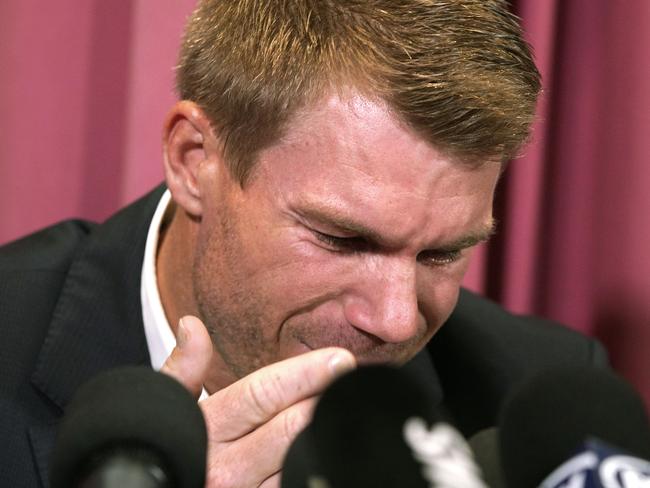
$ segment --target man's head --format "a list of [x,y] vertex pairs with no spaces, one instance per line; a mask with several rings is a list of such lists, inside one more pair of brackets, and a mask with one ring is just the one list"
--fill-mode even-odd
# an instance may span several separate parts
[[453,310],[472,247],[492,233],[492,198],[503,160],[514,153],[526,137],[539,84],[538,76],[515,22],[500,1],[477,0],[447,1],[211,0],[202,2],[189,23],[179,70],[179,90],[185,100],[172,109],[165,128],[166,178],[177,207],[159,254],[159,275],[165,311],[173,324],[184,313],[198,314],[208,327],[220,358],[235,378],[264,365],[313,348],[336,345],[350,349],[361,362],[386,361],[403,363],[422,348]]
[[468,159],[507,158],[515,153],[527,135],[540,85],[539,76],[515,18],[509,14],[505,0],[203,0],[190,19],[183,43],[177,75],[177,86],[181,98],[194,101],[204,110],[222,139],[226,159],[234,174],[243,181],[254,164],[257,152],[278,139],[296,112],[333,90],[353,89],[370,97],[382,99],[399,118],[437,148]]

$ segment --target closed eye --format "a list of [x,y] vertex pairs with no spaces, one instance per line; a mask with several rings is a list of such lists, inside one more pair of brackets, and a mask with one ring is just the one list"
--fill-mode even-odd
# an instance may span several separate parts
[[330,235],[311,229],[317,239],[328,246],[332,250],[338,252],[358,252],[369,249],[370,245],[364,238],[358,237],[343,237]]
[[457,249],[455,250],[429,250],[421,252],[418,256],[418,261],[427,266],[442,266],[451,264],[459,260],[462,256],[462,250]]
[[[335,252],[352,253],[367,251],[371,249],[372,245],[368,241],[361,237],[345,237],[335,236],[317,231],[312,229],[312,231],[318,240],[326,245],[331,250]],[[442,266],[451,264],[459,260],[462,256],[462,250],[429,250],[421,252],[417,257],[418,261],[427,266]]]

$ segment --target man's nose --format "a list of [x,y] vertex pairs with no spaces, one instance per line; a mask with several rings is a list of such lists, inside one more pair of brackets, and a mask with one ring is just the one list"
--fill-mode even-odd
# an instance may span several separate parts
[[353,326],[389,343],[395,343],[404,342],[417,334],[420,317],[418,306],[416,279],[417,262],[403,258],[384,258],[381,263],[373,263],[370,269],[359,273],[356,286],[344,299],[344,311],[347,321]]

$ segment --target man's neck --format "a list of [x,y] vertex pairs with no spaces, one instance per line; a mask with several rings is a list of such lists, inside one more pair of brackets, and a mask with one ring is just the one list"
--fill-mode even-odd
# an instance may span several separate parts
[[191,253],[190,236],[186,239],[179,238],[188,230],[187,217],[183,216],[181,210],[172,202],[165,218],[161,224],[156,259],[156,277],[160,296],[164,311],[174,335],[177,335],[178,322],[181,317],[188,314],[196,315],[197,310],[193,297],[191,275],[193,257]]
[[[194,258],[194,250],[197,236],[198,224],[188,216],[172,202],[166,218],[161,225],[159,241],[156,256],[156,276],[159,293],[165,315],[173,333],[177,337],[179,319],[186,315],[193,315],[202,319],[193,293],[192,269]],[[203,385],[209,393],[213,393],[227,386],[237,380],[213,347],[213,354],[211,372]]]

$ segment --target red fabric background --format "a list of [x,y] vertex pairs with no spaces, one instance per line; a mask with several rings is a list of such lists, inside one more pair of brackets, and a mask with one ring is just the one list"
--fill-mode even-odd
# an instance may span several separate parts
[[[518,0],[513,7],[523,20],[544,78],[545,89],[532,143],[523,157],[513,162],[500,188],[496,212],[502,227],[496,239],[478,252],[465,284],[499,301],[514,312],[542,314],[600,338],[608,347],[613,365],[639,388],[650,406],[650,256],[646,247],[650,242],[650,91],[646,86],[650,74],[650,2],[597,0]],[[63,0],[8,0],[0,3],[0,243],[61,219],[75,217],[102,219],[161,181],[160,128],[165,112],[174,101],[172,68],[184,21],[195,0]]]

